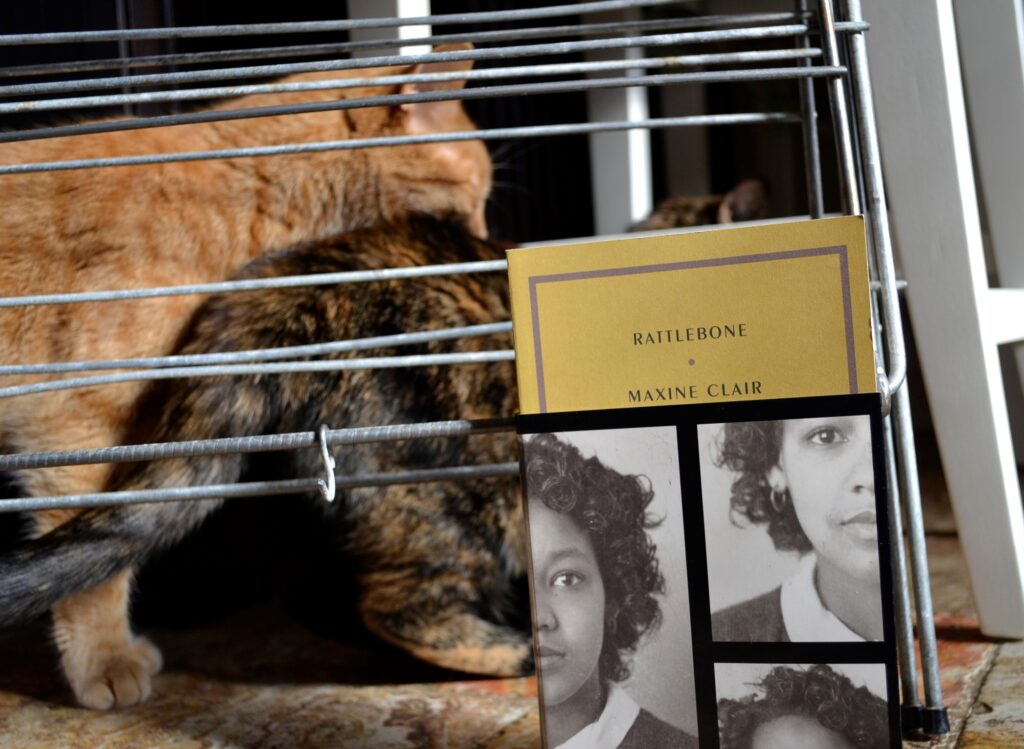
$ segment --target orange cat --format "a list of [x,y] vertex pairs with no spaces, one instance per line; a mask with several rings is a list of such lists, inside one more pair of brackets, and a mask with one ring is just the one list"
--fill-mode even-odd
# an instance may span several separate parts
[[[482,211],[491,185],[491,162],[481,141],[464,142],[241,159],[0,176],[0,292],[3,296],[186,284],[219,280],[263,252],[417,212],[460,217],[480,236],[487,234]],[[0,164],[232,148],[473,129],[459,101],[284,116],[24,142],[0,146]],[[132,301],[0,309],[0,362],[8,364],[153,356],[170,352],[201,297],[189,296]],[[162,665],[158,650],[126,626],[128,579],[126,573],[95,589],[63,601],[53,607],[54,629],[64,671],[79,702],[94,709],[135,703],[148,696],[150,676]],[[143,385],[134,383],[6,399],[0,407],[0,450],[18,452],[100,447],[118,443]],[[101,491],[108,473],[106,465],[27,470],[15,477],[26,494],[41,496]],[[398,93],[397,87],[375,87],[245,97],[219,107],[240,108]],[[285,81],[468,69],[471,61],[385,69],[295,75]],[[68,520],[76,511],[48,511],[35,514],[35,532],[40,535]],[[433,86],[459,89],[462,81]],[[4,384],[30,382],[22,376]]]

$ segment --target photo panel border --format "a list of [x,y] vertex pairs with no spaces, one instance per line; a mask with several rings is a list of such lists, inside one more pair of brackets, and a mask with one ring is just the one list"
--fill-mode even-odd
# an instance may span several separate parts
[[[899,694],[888,516],[888,492],[880,395],[865,394],[622,409],[595,410],[523,415],[517,416],[517,430],[521,437],[541,433],[675,426],[677,435],[689,601],[698,737],[701,749],[720,749],[715,676],[715,663],[872,664],[885,665],[891,747],[900,748]],[[883,640],[879,642],[847,643],[762,643],[716,642],[712,639],[709,585],[698,433],[700,425],[751,421],[764,421],[867,414],[870,420],[878,529],[879,563],[883,616]]]

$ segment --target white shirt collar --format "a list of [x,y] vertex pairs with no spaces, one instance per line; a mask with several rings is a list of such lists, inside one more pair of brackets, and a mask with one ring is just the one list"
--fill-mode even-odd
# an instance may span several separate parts
[[639,714],[641,708],[620,687],[610,684],[605,707],[597,720],[585,727],[554,749],[616,749],[623,740]]
[[829,610],[823,604],[816,588],[815,580],[816,558],[815,554],[809,554],[801,562],[796,573],[783,582],[781,589],[781,606],[783,619],[788,637],[793,642],[823,641],[828,642],[864,642],[863,638],[851,630]]

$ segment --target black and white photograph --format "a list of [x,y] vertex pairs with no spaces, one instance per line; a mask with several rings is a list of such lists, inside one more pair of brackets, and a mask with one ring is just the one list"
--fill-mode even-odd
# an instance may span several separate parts
[[701,424],[698,429],[712,636],[718,642],[876,642],[885,639],[879,544],[879,511],[876,496],[870,416],[862,414],[765,421]]
[[678,452],[675,427],[538,433],[523,438],[524,477],[530,533],[535,626],[545,746],[549,749],[696,747],[697,722]]
[[720,749],[886,749],[892,745],[887,699],[885,664],[801,664],[717,663],[715,669]]

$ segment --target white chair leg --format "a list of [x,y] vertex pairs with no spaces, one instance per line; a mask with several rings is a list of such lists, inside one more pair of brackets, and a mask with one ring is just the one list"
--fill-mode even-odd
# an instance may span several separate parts
[[897,4],[887,0],[864,0],[864,15],[873,24],[868,40],[872,63],[876,110],[897,246],[908,282],[908,301],[946,474],[983,630],[995,636],[1024,637],[1024,523],[996,343],[998,292],[988,289],[951,0]]
[[[591,160],[591,177],[596,235],[621,234],[633,223],[648,216],[652,207],[650,131],[643,129],[590,134],[589,141]],[[587,93],[588,120],[592,122],[644,120],[648,117],[647,88],[595,90]],[[624,50],[600,50],[587,53],[587,60],[599,60],[643,57],[643,51],[640,47]],[[637,8],[623,11],[585,15],[585,22],[600,22],[638,20],[640,16]],[[608,75],[621,76],[625,71],[617,71]]]
[[[1024,190],[1024,151],[1020,147],[1020,136],[1024,129],[1024,7],[1016,0],[988,0],[981,2],[954,0],[957,35],[978,179],[989,231],[989,244],[1000,284],[1004,287],[1024,288],[1024,212],[1020,211],[1020,196]],[[1011,321],[1005,317],[1001,323],[1016,322],[1018,329],[1011,338],[1024,339],[1024,319],[1017,317]],[[1024,420],[1024,409],[1010,402],[1010,420]],[[1018,345],[1015,353],[1019,372],[1024,372],[1024,346]],[[1017,462],[1024,460],[1023,440],[1017,440]]]
[[[424,16],[431,14],[431,0],[348,0],[349,19],[357,19],[391,17],[404,18]],[[429,36],[431,32],[431,26],[427,25],[392,27],[377,29],[358,29],[350,32],[350,39],[354,41],[377,40],[396,40]],[[418,54],[430,52],[430,45],[402,46],[397,54]],[[377,56],[386,52],[380,49],[354,50],[353,57]]]

